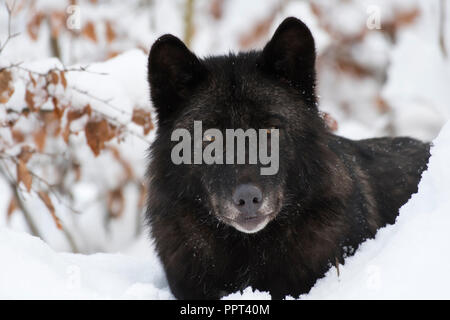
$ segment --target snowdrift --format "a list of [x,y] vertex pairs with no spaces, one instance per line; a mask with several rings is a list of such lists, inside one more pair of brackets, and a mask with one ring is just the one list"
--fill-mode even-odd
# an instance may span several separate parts
[[22,233],[0,229],[0,256],[2,262],[0,268],[0,299],[142,299],[170,299],[172,296],[166,282],[162,268],[155,254],[144,259],[118,254],[97,254],[89,255],[58,253],[52,250],[48,245],[38,238]]
[[[450,205],[450,123],[447,124],[435,140],[428,170],[423,174],[418,193],[412,196],[409,202],[401,208],[396,224],[381,229],[374,240],[365,241],[354,256],[347,259],[344,266],[339,266],[340,277],[335,268],[330,269],[326,276],[317,283],[310,293],[300,298],[307,299],[449,299],[450,273]],[[139,258],[118,254],[100,254],[88,255],[57,253],[41,240],[23,233],[0,229],[0,298],[79,299],[169,299],[173,298],[167,285],[162,268],[149,242],[150,252],[147,258]],[[268,293],[254,292],[249,287],[242,293],[235,293],[225,298],[240,299],[265,299],[270,297]],[[147,243],[143,238],[143,246]]]

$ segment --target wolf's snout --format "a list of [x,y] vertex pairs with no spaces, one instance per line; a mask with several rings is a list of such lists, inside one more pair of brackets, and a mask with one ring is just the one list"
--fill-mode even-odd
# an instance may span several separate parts
[[261,207],[262,201],[262,191],[256,186],[252,184],[240,184],[236,189],[233,195],[233,202],[237,209],[247,217],[255,217],[259,208]]

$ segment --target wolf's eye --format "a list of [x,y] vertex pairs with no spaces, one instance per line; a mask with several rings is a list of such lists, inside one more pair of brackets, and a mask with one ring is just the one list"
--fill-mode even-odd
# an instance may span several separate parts
[[215,137],[212,135],[206,135],[204,138],[205,141],[207,142],[211,142],[215,141]]
[[266,129],[267,134],[269,135],[273,132],[271,131],[279,128],[275,126],[272,126],[268,129]]

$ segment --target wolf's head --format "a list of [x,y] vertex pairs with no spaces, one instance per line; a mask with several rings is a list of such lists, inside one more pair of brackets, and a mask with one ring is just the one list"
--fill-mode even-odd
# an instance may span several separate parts
[[[311,184],[314,174],[311,164],[317,162],[320,146],[320,140],[324,127],[318,113],[315,92],[315,45],[311,32],[304,23],[295,18],[287,18],[281,24],[263,50],[200,59],[185,46],[181,40],[171,35],[163,35],[152,46],[148,62],[151,97],[158,116],[158,128],[156,140],[152,146],[152,161],[150,172],[153,181],[173,205],[189,208],[196,204],[198,217],[219,226],[230,225],[243,232],[253,233],[262,229],[272,220],[280,216],[286,206],[300,206],[291,200],[293,195],[303,197],[306,202],[312,190]],[[202,128],[200,146],[203,150],[212,143],[222,143],[223,149],[215,149],[214,156],[219,152],[229,152],[226,147],[226,129],[241,129],[245,132],[250,129],[268,133],[261,138],[272,142],[271,130],[277,130],[279,158],[275,174],[261,175],[261,168],[265,166],[259,161],[255,164],[207,163],[176,164],[172,162],[173,149],[178,143],[172,139],[174,130],[180,129],[194,138],[187,143],[195,149],[194,121],[201,121]],[[261,144],[250,146],[252,140],[248,137],[244,157],[250,160],[249,149],[258,150]],[[195,154],[183,149],[180,156],[190,159]],[[223,133],[221,139],[204,131],[214,128],[216,133]],[[269,142],[267,151],[278,151]]]

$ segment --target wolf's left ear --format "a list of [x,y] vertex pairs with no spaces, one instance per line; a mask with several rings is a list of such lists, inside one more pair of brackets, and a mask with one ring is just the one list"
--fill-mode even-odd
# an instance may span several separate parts
[[263,50],[261,58],[261,67],[268,72],[277,76],[288,83],[300,88],[310,94],[314,95],[315,71],[315,62],[316,56],[314,39],[308,27],[301,21],[293,17],[288,17],[279,25],[272,38],[266,45]]
[[176,110],[181,100],[185,98],[191,88],[203,77],[205,69],[195,54],[190,51],[180,39],[170,34],[166,34],[157,39],[151,48],[148,61],[148,78],[150,86],[152,99],[160,120],[165,118],[165,116]]

